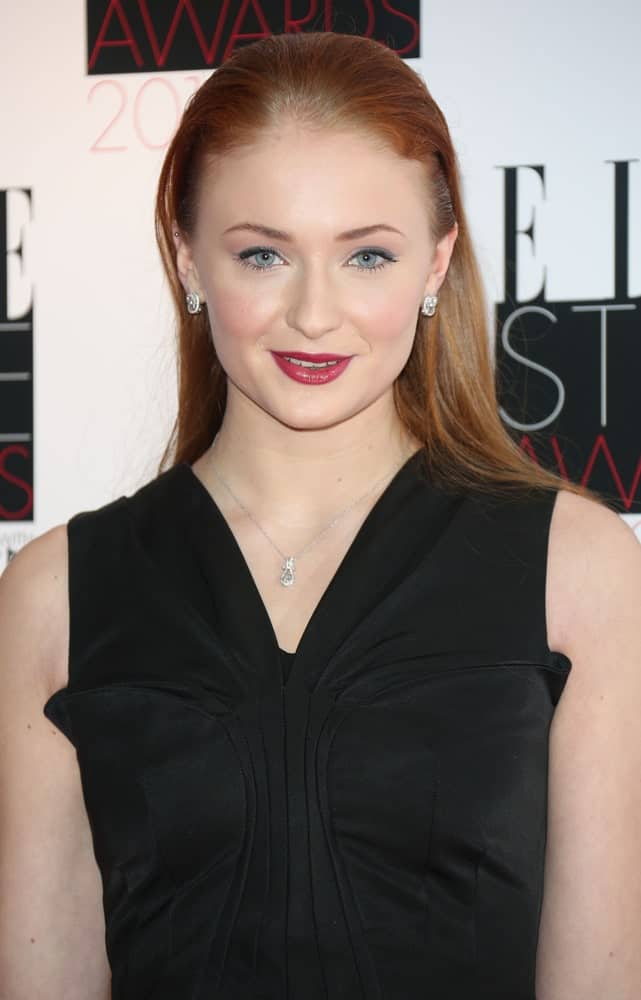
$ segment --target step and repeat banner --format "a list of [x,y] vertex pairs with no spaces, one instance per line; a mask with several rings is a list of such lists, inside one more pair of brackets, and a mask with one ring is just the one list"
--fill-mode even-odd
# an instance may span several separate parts
[[131,492],[154,476],[175,415],[176,389],[172,311],[154,239],[153,202],[161,161],[188,96],[238,47],[281,31],[330,30],[367,35],[393,48],[423,77],[448,119],[461,162],[466,200],[491,309],[502,418],[533,458],[606,493],[641,538],[641,58],[641,7],[637,0],[613,0],[605,10],[573,0],[522,5],[461,0],[453,6],[426,0],[84,0],[59,0],[54,9],[35,0],[2,5],[0,33],[0,569],[26,541],[75,514]]

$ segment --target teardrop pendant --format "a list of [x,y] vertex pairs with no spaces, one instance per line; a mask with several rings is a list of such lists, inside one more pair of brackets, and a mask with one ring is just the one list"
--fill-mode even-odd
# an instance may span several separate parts
[[282,571],[280,579],[280,583],[284,586],[290,586],[294,584],[295,580],[295,564],[294,557],[286,557],[282,567]]

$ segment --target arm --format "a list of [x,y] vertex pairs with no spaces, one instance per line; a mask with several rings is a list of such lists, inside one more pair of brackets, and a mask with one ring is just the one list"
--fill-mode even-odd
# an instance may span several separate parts
[[556,709],[550,734],[549,807],[544,894],[537,959],[537,1000],[637,1000],[641,995],[641,546],[625,522],[612,511],[582,497],[562,492],[555,507],[550,534],[547,603],[550,647],[568,654],[573,666]]
[[15,556],[0,578],[0,996],[11,1000],[106,1000],[110,995],[110,973],[105,950],[101,884],[83,800],[75,750],[63,734],[43,715],[43,706],[50,694],[67,682],[68,635],[67,548],[66,526],[57,526],[31,542]]

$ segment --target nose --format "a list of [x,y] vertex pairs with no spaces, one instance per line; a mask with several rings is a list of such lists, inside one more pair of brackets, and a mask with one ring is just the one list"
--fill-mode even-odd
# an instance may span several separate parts
[[287,311],[288,324],[309,339],[318,339],[339,327],[341,322],[340,311],[337,301],[337,295],[330,279],[320,262],[316,262],[316,266],[309,267],[296,276]]

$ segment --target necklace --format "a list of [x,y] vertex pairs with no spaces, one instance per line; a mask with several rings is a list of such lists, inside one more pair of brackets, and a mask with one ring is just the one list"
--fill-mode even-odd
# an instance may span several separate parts
[[287,588],[295,583],[296,561],[325,535],[333,526],[359,503],[371,495],[380,484],[390,476],[390,472],[376,481],[368,491],[354,501],[341,512],[295,555],[286,555],[275,543],[244,504],[239,499],[219,473],[212,468],[214,475],[225,488],[237,504],[252,521],[284,561],[281,567],[280,583]]

